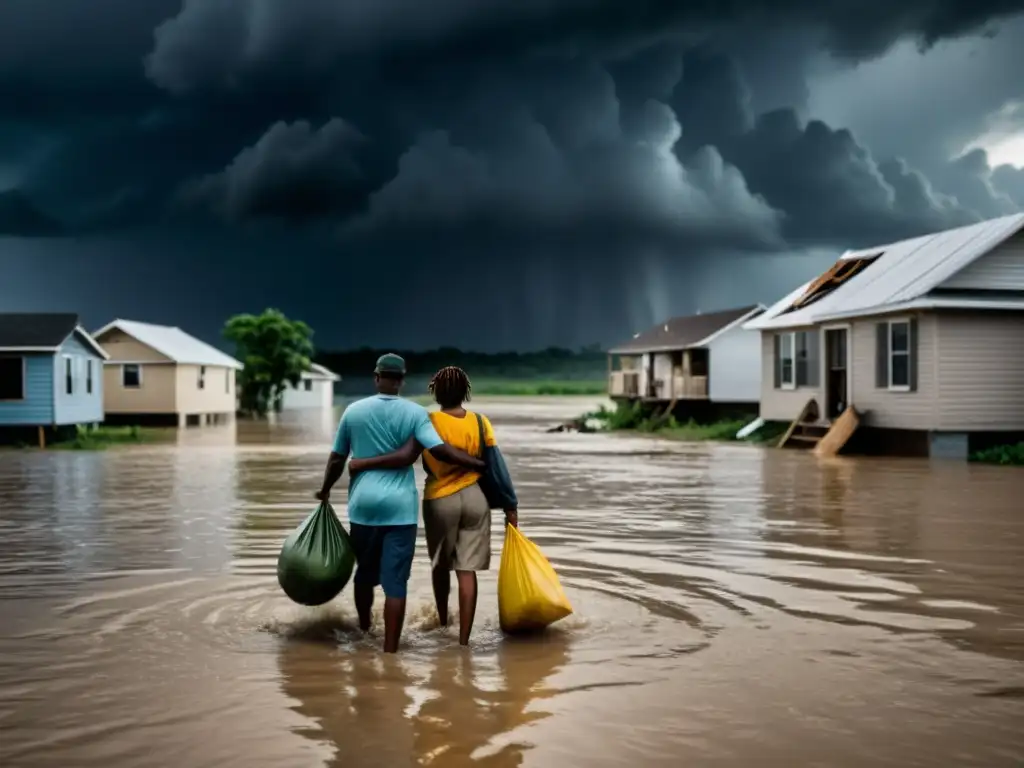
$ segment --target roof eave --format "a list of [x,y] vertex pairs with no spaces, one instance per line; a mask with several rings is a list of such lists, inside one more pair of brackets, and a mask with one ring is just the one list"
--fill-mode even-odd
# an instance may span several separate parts
[[86,330],[79,324],[73,331],[72,333],[77,333],[87,342],[91,349],[95,352],[104,360],[109,360],[110,356]]

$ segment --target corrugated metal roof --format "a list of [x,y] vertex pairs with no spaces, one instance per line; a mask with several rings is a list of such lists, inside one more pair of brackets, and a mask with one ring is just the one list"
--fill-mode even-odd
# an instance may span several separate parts
[[744,307],[703,314],[674,317],[639,334],[629,341],[616,346],[608,351],[613,354],[636,353],[668,349],[679,350],[699,344],[727,326],[761,308],[761,305],[750,305]]
[[814,303],[793,312],[785,312],[810,284],[809,282],[770,307],[765,313],[744,326],[751,330],[806,326],[838,316],[854,316],[859,312],[883,311],[886,306],[903,303],[923,296],[1024,228],[1024,214],[1015,214],[929,235],[845,253],[840,260],[864,258],[882,251],[882,255],[862,272]]
[[98,338],[113,329],[118,329],[175,362],[183,364],[229,367],[237,370],[244,368],[241,363],[225,353],[175,327],[164,326],[135,321],[116,319],[92,335]]

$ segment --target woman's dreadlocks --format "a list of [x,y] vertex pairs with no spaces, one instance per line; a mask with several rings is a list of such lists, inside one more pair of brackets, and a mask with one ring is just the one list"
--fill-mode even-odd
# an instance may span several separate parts
[[438,371],[432,378],[427,389],[442,408],[454,408],[471,399],[471,384],[468,376],[463,369],[456,366],[446,366]]

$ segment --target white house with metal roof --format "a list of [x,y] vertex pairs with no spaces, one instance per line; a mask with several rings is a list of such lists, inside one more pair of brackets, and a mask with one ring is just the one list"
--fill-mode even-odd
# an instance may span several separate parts
[[340,376],[321,365],[315,363],[311,363],[308,370],[303,373],[297,387],[287,386],[282,396],[282,409],[286,410],[309,409],[332,409],[334,402],[334,383],[341,380]]
[[183,426],[231,422],[236,410],[236,372],[243,367],[241,363],[218,349],[186,333],[179,328],[118,319],[95,332],[93,336],[108,355],[104,365],[104,403],[107,423],[162,423]]
[[977,447],[1024,438],[1024,213],[898,242],[845,253],[829,270],[793,291],[743,327],[761,332],[762,366],[761,417],[768,421],[799,421],[819,428],[830,424],[852,405],[865,431],[875,433],[874,447],[883,451],[919,453],[935,456],[965,457]]

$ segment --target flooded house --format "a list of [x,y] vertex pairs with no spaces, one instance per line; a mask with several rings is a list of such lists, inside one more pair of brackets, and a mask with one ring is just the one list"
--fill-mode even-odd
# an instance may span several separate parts
[[334,384],[342,379],[339,375],[317,363],[311,363],[308,370],[302,373],[298,386],[287,385],[282,398],[282,410],[310,409],[332,409],[334,402]]
[[744,327],[761,333],[761,418],[791,424],[780,445],[813,446],[818,453],[853,452],[905,454],[966,459],[973,450],[1024,440],[1024,228],[1024,213],[888,244],[847,252],[825,272],[799,287]]
[[108,355],[104,368],[104,394],[106,421],[110,423],[155,424],[194,426],[232,422],[236,409],[236,372],[243,367],[241,363],[225,353],[177,328],[135,321],[117,319],[95,332],[94,337]]
[[49,436],[63,427],[98,424],[104,420],[102,366],[108,355],[80,324],[78,315],[73,313],[0,313],[0,433],[20,440],[29,436],[43,448]]
[[641,402],[663,412],[669,411],[681,417],[715,418],[729,412],[756,413],[761,391],[760,341],[757,334],[744,331],[742,326],[764,312],[764,305],[751,305],[733,309],[671,318],[610,349],[608,395],[616,401]]

